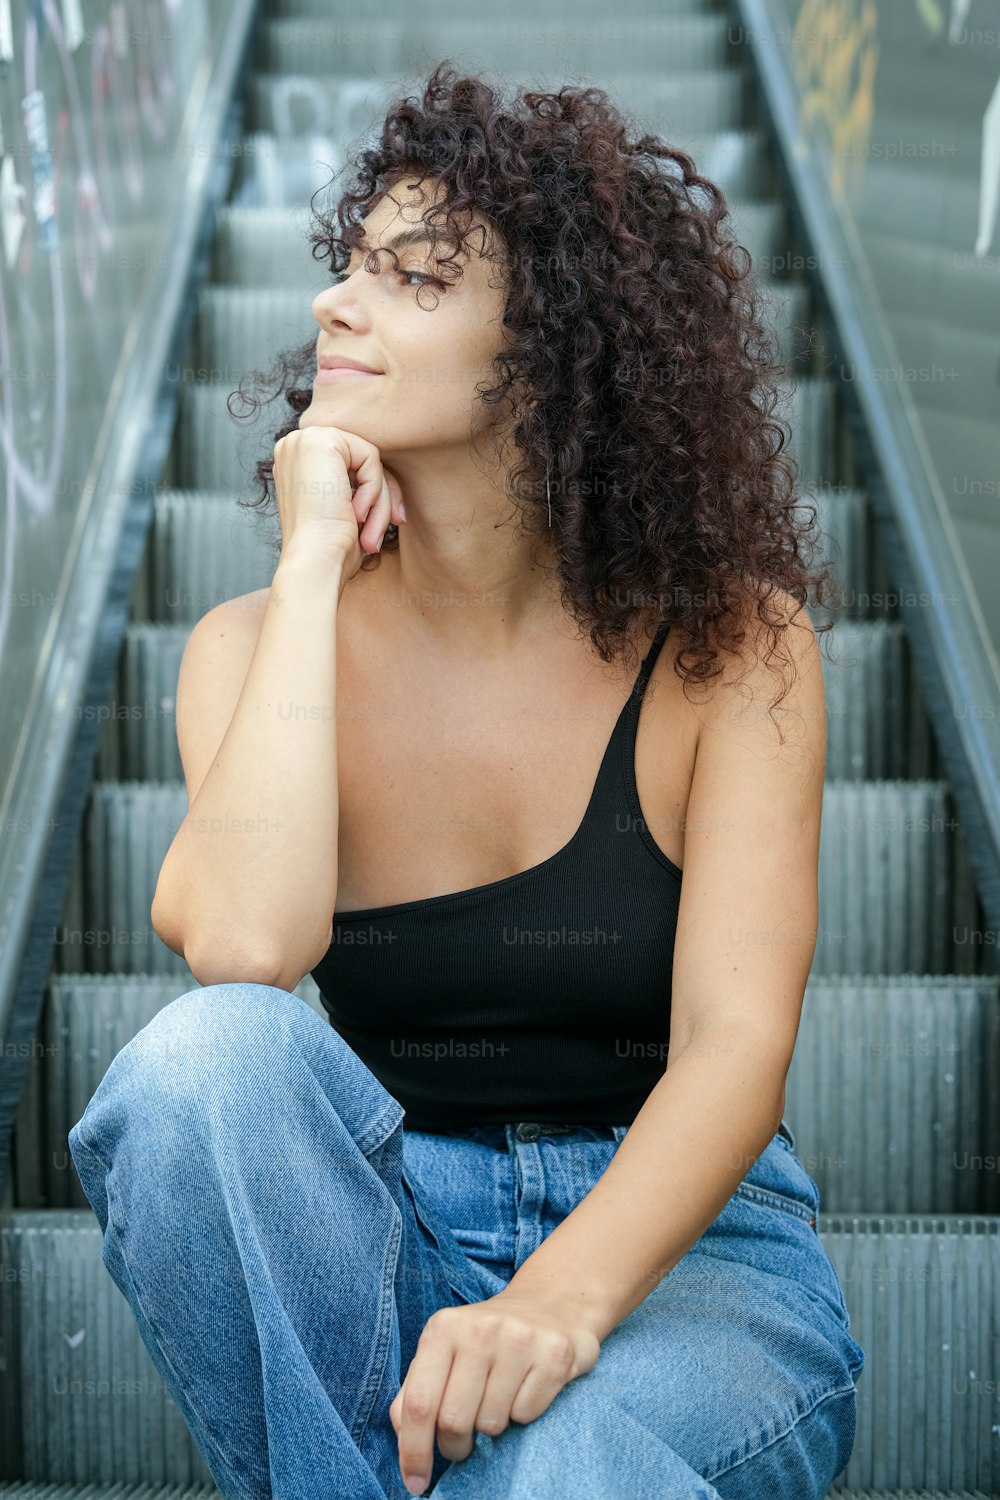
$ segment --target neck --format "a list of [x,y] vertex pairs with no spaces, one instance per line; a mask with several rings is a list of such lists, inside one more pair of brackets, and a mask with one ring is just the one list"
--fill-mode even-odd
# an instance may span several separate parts
[[550,539],[516,535],[517,507],[503,488],[465,462],[450,473],[443,469],[437,453],[433,476],[395,456],[386,455],[386,464],[399,479],[408,517],[399,529],[398,551],[383,554],[379,567],[389,601],[404,609],[430,643],[455,656],[502,659],[543,630],[551,633],[554,615],[563,614],[553,574],[555,555]]

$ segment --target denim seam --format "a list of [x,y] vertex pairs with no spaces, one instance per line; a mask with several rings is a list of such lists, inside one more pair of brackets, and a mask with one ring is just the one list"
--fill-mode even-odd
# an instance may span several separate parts
[[[401,1174],[401,1184],[411,1203],[415,1218],[437,1247],[439,1253],[441,1269],[450,1288],[464,1301],[480,1301],[481,1290],[476,1283],[474,1272],[470,1272],[467,1281],[463,1280],[460,1272],[448,1255],[437,1234],[426,1218],[418,1203],[415,1189],[403,1170]],[[462,1253],[461,1248],[456,1242],[455,1247],[457,1253]]]
[[812,1208],[788,1196],[771,1189],[762,1188],[753,1183],[739,1183],[735,1193],[745,1200],[755,1202],[760,1206],[770,1206],[798,1217],[815,1229],[816,1213]]
[[[165,1351],[157,1325],[146,1309],[132,1269],[128,1262],[124,1244],[119,1235],[112,1211],[113,1193],[108,1181],[110,1168],[98,1151],[87,1140],[77,1124],[77,1139],[84,1148],[100,1165],[104,1172],[105,1180],[104,1185],[108,1208],[108,1232],[114,1230],[122,1266],[126,1273],[141,1314],[157,1345],[160,1356],[173,1374],[178,1390],[183,1392],[196,1426],[211,1444],[215,1461],[236,1489],[241,1489],[249,1483],[249,1476],[240,1475],[231,1466],[225,1456],[223,1447],[210,1425],[191,1400],[187,1381],[183,1379]],[[190,1432],[191,1422],[182,1408],[182,1414]],[[190,1435],[198,1443],[193,1430]],[[257,1500],[266,1500],[262,1493]],[[111,1269],[106,1266],[109,1276]],[[174,1399],[168,1390],[167,1395]]]
[[395,1274],[402,1245],[402,1216],[397,1207],[393,1219],[393,1231],[389,1244],[382,1279],[382,1296],[375,1338],[375,1348],[383,1344],[382,1360],[373,1360],[357,1413],[351,1427],[352,1440],[359,1449],[373,1412],[376,1397],[384,1379],[391,1341],[389,1332],[394,1296]]
[[[370,1155],[386,1142],[395,1127],[399,1124],[403,1117],[402,1106],[394,1098],[382,1113],[355,1141],[364,1156]],[[392,1123],[387,1130],[385,1127],[391,1119]]]
[[794,1415],[789,1425],[783,1431],[733,1463],[712,1473],[706,1473],[701,1476],[714,1484],[718,1478],[731,1474],[744,1464],[757,1457],[788,1437],[803,1420],[811,1415],[826,1402],[847,1395],[857,1395],[856,1386],[852,1381],[850,1384],[819,1394],[812,1403]]

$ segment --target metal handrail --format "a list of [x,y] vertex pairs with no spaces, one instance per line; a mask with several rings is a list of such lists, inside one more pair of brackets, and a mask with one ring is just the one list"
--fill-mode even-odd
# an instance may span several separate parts
[[[172,249],[159,280],[150,284],[132,322],[131,351],[117,389],[109,394],[106,438],[92,483],[102,498],[77,557],[58,624],[51,679],[25,731],[26,746],[16,800],[23,838],[8,837],[0,854],[0,1036],[5,1064],[0,1071],[0,1202],[6,1189],[14,1123],[33,1050],[53,954],[53,935],[65,903],[102,727],[99,711],[111,695],[134,586],[175,421],[179,392],[167,373],[180,363],[195,317],[198,287],[208,275],[217,209],[224,202],[242,126],[242,93],[260,14],[258,0],[231,0],[215,57],[204,57],[185,110],[186,136],[180,144],[186,164],[164,218]],[[76,716],[65,713],[67,702],[80,707]]]
[[[915,665],[962,824],[988,930],[1000,937],[1000,719],[982,714],[956,715],[952,704],[1000,704],[1000,676],[988,632],[927,444],[917,409],[906,384],[856,378],[841,388],[855,451],[912,646]],[[821,165],[821,154],[804,142],[799,117],[799,90],[780,38],[789,32],[788,14],[772,0],[732,0],[751,52],[785,186],[788,207],[805,245],[823,252],[806,258],[813,291],[828,311],[832,336],[845,366],[860,371],[893,368],[901,363],[853,220],[834,199]],[[989,967],[998,963],[997,946],[984,943],[984,956]]]

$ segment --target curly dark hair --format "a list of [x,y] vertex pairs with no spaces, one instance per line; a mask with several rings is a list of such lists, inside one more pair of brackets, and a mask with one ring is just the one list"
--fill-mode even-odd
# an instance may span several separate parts
[[[768,660],[787,623],[781,591],[802,605],[824,599],[830,565],[811,571],[816,513],[796,496],[797,461],[786,451],[785,423],[773,417],[786,367],[774,358],[776,336],[757,308],[763,296],[747,250],[732,238],[727,201],[713,181],[697,174],[692,156],[648,133],[630,140],[628,120],[600,87],[564,86],[557,92],[519,90],[511,103],[483,76],[461,76],[447,59],[433,68],[420,98],[403,95],[390,104],[378,140],[356,154],[353,180],[331,214],[317,213],[311,253],[339,273],[362,240],[361,221],[403,175],[435,180],[443,191],[424,216],[441,269],[457,278],[471,214],[492,228],[505,268],[507,346],[494,357],[495,385],[477,391],[484,405],[507,401],[511,419],[501,439],[514,445],[509,481],[523,533],[550,536],[564,607],[586,629],[601,660],[637,659],[632,637],[668,617],[687,637],[675,667],[686,689],[722,672],[714,658],[742,641],[750,603],[771,633]],[[279,357],[279,385],[293,414],[273,441],[292,431],[313,399],[315,340]],[[252,506],[266,504],[273,480],[273,454],[255,467],[264,494]],[[383,551],[398,548],[398,528],[389,526]],[[381,553],[361,565],[377,568]]]

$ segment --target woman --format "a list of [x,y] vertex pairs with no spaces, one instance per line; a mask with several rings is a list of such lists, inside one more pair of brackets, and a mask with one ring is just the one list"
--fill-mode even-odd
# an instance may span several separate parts
[[[427,1491],[451,1500],[820,1498],[851,1455],[862,1354],[817,1229],[818,1191],[780,1117],[814,941],[825,728],[818,641],[805,613],[807,534],[773,406],[777,370],[720,194],[684,154],[647,135],[636,142],[600,90],[501,96],[442,63],[419,99],[397,101],[337,209],[313,237],[338,273],[313,304],[319,336],[284,367],[291,416],[259,474],[280,508],[281,553],[271,588],[211,611],[191,633],[178,684],[178,734],[192,813],[163,861],[152,920],[199,980],[119,1052],[69,1141],[104,1235],[104,1258],[224,1495],[377,1499]],[[307,971],[317,976],[332,1026],[291,992]]]

